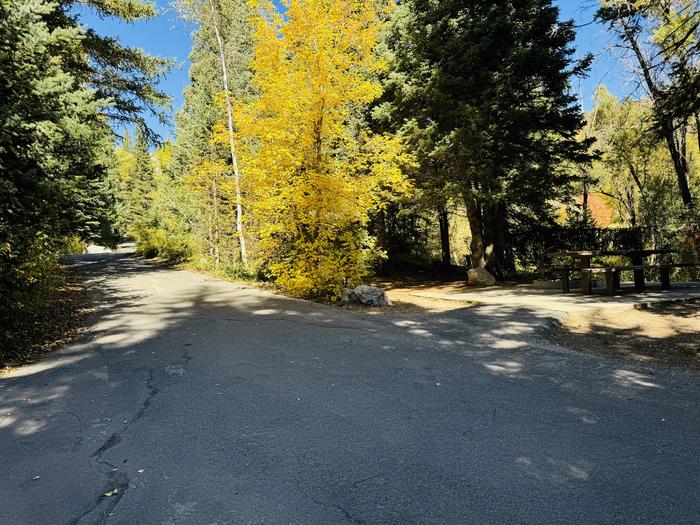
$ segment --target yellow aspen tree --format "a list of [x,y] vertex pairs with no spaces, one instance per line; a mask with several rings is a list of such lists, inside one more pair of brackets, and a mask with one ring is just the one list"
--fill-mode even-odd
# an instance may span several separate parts
[[237,110],[237,124],[244,146],[242,156],[247,176],[246,193],[250,198],[258,229],[257,255],[266,270],[279,285],[293,295],[334,299],[339,298],[343,287],[359,283],[366,275],[371,258],[379,255],[366,231],[370,213],[410,187],[400,167],[408,159],[397,137],[371,134],[364,121],[368,105],[382,94],[376,75],[385,66],[375,50],[392,2],[371,0],[288,0],[283,16],[270,1],[252,0],[258,15],[255,19],[254,87],[258,95],[255,101]]

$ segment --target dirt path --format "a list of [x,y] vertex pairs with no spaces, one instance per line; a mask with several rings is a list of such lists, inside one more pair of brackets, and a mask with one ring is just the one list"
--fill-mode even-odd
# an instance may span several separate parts
[[629,362],[658,366],[677,366],[700,370],[700,302],[671,304],[638,310],[610,310],[571,314],[563,323],[562,327],[554,330],[553,336],[557,343],[580,351],[621,358]]
[[457,301],[426,297],[422,294],[441,293],[463,293],[470,290],[466,283],[466,276],[448,274],[447,277],[429,274],[424,276],[418,276],[398,275],[384,278],[380,277],[374,278],[371,284],[384,288],[393,306],[388,312],[394,315],[425,313],[436,313],[453,311],[473,306],[474,303],[467,301]]

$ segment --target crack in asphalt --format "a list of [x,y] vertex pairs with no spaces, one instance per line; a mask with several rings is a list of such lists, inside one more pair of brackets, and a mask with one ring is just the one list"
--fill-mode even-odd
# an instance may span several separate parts
[[72,411],[67,410],[63,410],[55,413],[52,417],[54,417],[63,414],[67,414],[73,417],[81,426],[82,428],[83,423],[82,419],[79,415]]
[[129,428],[131,425],[142,417],[146,409],[149,407],[152,400],[158,393],[158,389],[153,385],[154,371],[151,367],[148,371],[148,376],[146,380],[146,385],[149,392],[146,398],[140,408],[132,418],[127,421],[121,431],[115,432],[97,449],[93,453],[91,457],[99,457],[105,452],[120,442],[123,435]]
[[377,474],[376,474],[362,479],[352,483],[352,486],[357,486],[364,483],[378,478],[383,477],[387,474],[386,472],[382,472]]
[[[69,521],[67,525],[78,525],[81,521],[92,513],[108,498],[109,502],[102,513],[100,521],[101,523],[109,516],[128,490],[130,481],[128,476],[125,473],[117,471],[115,466],[108,462],[103,460],[98,460],[97,463],[104,465],[110,468],[109,474],[105,486],[85,510],[78,516]],[[106,496],[111,490],[112,496]]]
[[105,472],[107,479],[104,487],[81,514],[69,521],[68,525],[77,525],[84,519],[97,510],[108,497],[108,503],[101,514],[100,522],[105,521],[127,492],[130,484],[130,480],[127,474],[118,470],[116,466],[102,458],[103,454],[121,441],[122,437],[133,423],[141,418],[153,399],[158,393],[158,389],[153,385],[154,375],[154,370],[150,368],[145,382],[149,393],[137,412],[126,422],[121,430],[112,434],[104,443],[91,454],[91,458],[98,464],[110,469]]

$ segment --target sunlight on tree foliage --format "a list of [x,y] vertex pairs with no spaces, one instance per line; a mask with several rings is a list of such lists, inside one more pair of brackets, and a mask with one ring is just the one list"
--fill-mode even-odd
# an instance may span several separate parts
[[[290,3],[284,16],[269,2],[256,2],[259,15],[255,20],[255,50],[253,84],[259,97],[250,104],[239,106],[236,123],[242,139],[244,169],[247,177],[245,190],[257,224],[257,256],[274,279],[293,295],[338,298],[344,286],[358,283],[366,274],[372,259],[381,256],[365,229],[370,212],[411,187],[400,166],[410,161],[398,137],[371,133],[363,119],[366,106],[381,94],[381,87],[375,76],[385,65],[375,51],[383,25],[382,17],[391,4],[365,0],[342,2],[327,0],[301,0]],[[223,140],[227,131],[220,125],[214,139]]]

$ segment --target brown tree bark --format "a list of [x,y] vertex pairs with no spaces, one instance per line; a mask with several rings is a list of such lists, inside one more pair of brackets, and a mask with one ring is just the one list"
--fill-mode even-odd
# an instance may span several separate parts
[[486,264],[485,268],[495,275],[497,278],[502,280],[507,274],[513,272],[515,268],[513,257],[508,242],[508,230],[506,208],[505,204],[499,202],[483,208],[482,218],[483,228],[483,235],[485,242],[485,256]]
[[469,224],[471,232],[470,253],[471,264],[473,268],[487,268],[487,263],[485,249],[485,242],[483,230],[483,225],[480,207],[474,198],[469,195],[465,194],[464,199]]

